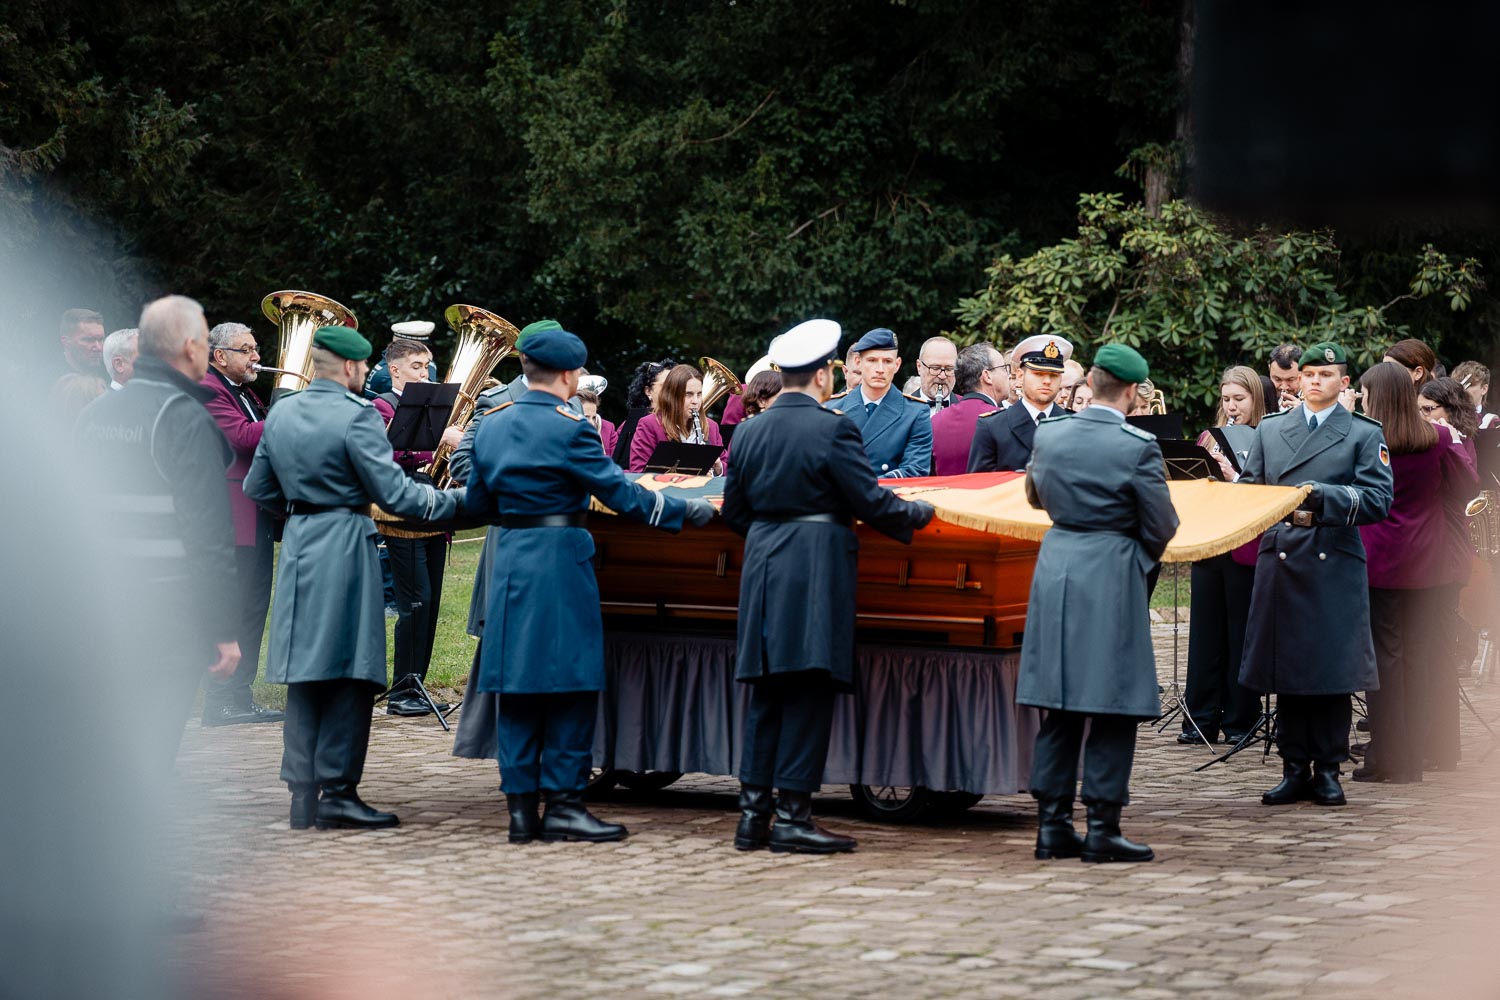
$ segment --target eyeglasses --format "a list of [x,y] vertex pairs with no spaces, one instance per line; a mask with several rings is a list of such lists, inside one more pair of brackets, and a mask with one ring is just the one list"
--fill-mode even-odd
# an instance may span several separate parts
[[258,347],[253,346],[246,348],[220,347],[214,349],[228,352],[242,354],[259,354]]
[[990,372],[997,370],[1004,370],[1010,373],[1013,369],[1012,365],[1007,362],[1002,362],[999,364],[986,368],[985,371]]
[[1430,405],[1419,404],[1419,409],[1422,414],[1426,415],[1444,409],[1444,407],[1436,404]]
[[950,376],[954,374],[956,370],[954,366],[938,366],[930,365],[919,360],[918,363],[924,369],[934,374],[944,376]]

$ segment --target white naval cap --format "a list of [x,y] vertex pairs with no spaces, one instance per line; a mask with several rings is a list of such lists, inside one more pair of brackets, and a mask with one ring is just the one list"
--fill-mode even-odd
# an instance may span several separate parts
[[819,367],[836,357],[842,330],[837,322],[825,319],[812,319],[799,324],[771,341],[768,353],[769,360],[780,370],[789,371]]
[[420,320],[410,320],[391,324],[391,330],[396,336],[401,338],[423,340],[430,336],[435,328],[435,322]]
[[1053,372],[1062,372],[1066,361],[1070,358],[1073,352],[1073,345],[1065,339],[1054,335],[1035,335],[1020,342],[1014,349],[1011,356],[1012,365],[1017,368],[1028,367],[1038,371]]
[[605,391],[608,385],[607,379],[603,376],[590,374],[581,377],[579,387],[581,389],[591,391],[598,395],[602,395]]

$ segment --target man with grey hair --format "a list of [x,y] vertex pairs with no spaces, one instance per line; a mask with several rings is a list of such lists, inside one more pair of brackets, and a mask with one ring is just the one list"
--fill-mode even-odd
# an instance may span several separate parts
[[934,415],[952,402],[958,352],[956,345],[944,336],[936,336],[926,339],[920,349],[917,364],[920,387],[915,395],[929,404],[929,416]]
[[960,475],[967,472],[968,460],[979,416],[997,410],[1010,392],[1010,364],[991,343],[983,342],[967,346],[957,356],[955,382],[957,401],[932,417],[934,476]]
[[209,367],[200,384],[213,394],[204,405],[231,447],[235,458],[225,473],[235,534],[233,565],[239,643],[244,657],[226,684],[205,686],[202,721],[204,726],[281,721],[283,714],[256,704],[252,695],[271,592],[274,548],[275,518],[244,495],[243,483],[265,426],[266,407],[248,386],[257,376],[254,368],[260,357],[254,333],[244,324],[226,321],[209,330]]
[[109,389],[115,391],[122,389],[132,376],[138,352],[138,331],[135,327],[115,331],[105,338],[103,346],[103,363],[111,378]]
[[84,466],[99,478],[96,500],[118,560],[132,570],[135,631],[122,642],[125,664],[155,696],[141,700],[155,715],[147,722],[158,735],[156,767],[169,774],[195,692],[205,668],[217,679],[232,676],[241,658],[231,589],[224,586],[224,567],[233,563],[233,533],[223,473],[231,458],[229,447],[203,405],[208,393],[199,384],[208,364],[207,326],[199,303],[176,294],[148,303],[139,320],[139,354],[131,380],[119,391],[105,393],[82,411],[75,430]]

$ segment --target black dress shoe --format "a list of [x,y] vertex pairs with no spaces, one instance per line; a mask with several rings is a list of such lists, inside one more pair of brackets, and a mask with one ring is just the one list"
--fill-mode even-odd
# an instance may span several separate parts
[[393,827],[399,825],[399,819],[395,814],[376,810],[362,801],[357,794],[355,786],[350,783],[341,783],[324,787],[316,809],[315,822],[318,829],[373,829]]
[[1133,863],[1148,862],[1154,859],[1154,852],[1148,845],[1132,842],[1124,837],[1120,829],[1121,805],[1114,803],[1096,803],[1087,805],[1087,833],[1081,853],[1081,860],[1086,863]]
[[310,829],[315,823],[318,804],[318,788],[314,786],[296,786],[291,789],[290,828],[294,830]]
[[[431,710],[426,702],[418,696],[407,695],[389,699],[387,705],[387,715],[412,717],[430,714]],[[434,702],[439,712],[446,712],[450,706],[446,703]]]
[[1039,799],[1038,804],[1039,826],[1034,856],[1039,860],[1078,858],[1082,853],[1084,841],[1078,834],[1073,823],[1073,801],[1069,799]]
[[263,721],[252,712],[230,705],[222,705],[205,708],[202,720],[203,727],[215,727],[242,724],[248,724]]
[[594,816],[583,804],[581,791],[546,792],[546,808],[542,819],[540,837],[544,842],[610,842],[625,839],[629,831],[622,825],[603,821]]
[[248,708],[242,711],[251,716],[254,723],[273,723],[283,721],[286,714],[282,711],[273,709],[251,702]]
[[1283,780],[1262,795],[1262,804],[1271,806],[1289,804],[1304,800],[1310,797],[1311,780],[1308,761],[1299,761],[1283,760]]
[[1236,733],[1226,731],[1223,735],[1224,744],[1232,747],[1238,745],[1248,737],[1249,733]]
[[1184,730],[1177,735],[1177,743],[1187,745],[1202,744],[1210,744],[1216,742],[1216,738],[1212,737],[1197,730]]
[[540,834],[542,823],[539,810],[540,804],[539,792],[506,795],[509,818],[508,841],[513,844],[531,843]]
[[1321,806],[1344,806],[1347,801],[1339,780],[1339,765],[1335,763],[1320,763],[1314,763],[1309,793],[1311,800]]
[[741,815],[734,838],[734,847],[740,851],[758,850],[769,846],[774,805],[771,788],[741,784],[739,800]]
[[811,820],[811,793],[795,792],[782,789],[776,804],[775,819],[770,838],[770,850],[774,853],[832,854],[853,851],[858,844],[854,838],[834,834],[815,825]]

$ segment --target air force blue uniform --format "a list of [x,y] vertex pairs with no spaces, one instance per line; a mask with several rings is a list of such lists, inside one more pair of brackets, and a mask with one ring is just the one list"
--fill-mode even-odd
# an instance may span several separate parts
[[501,519],[496,555],[491,567],[476,690],[499,694],[497,733],[502,786],[507,795],[582,790],[589,769],[598,692],[604,687],[603,634],[599,595],[592,564],[594,541],[582,522],[592,495],[616,513],[671,531],[681,529],[685,502],[638,486],[604,453],[597,431],[550,393],[532,389],[517,400],[487,415],[476,434],[466,503],[472,513]]
[[932,473],[932,431],[929,404],[907,397],[891,388],[873,409],[867,403],[861,390],[857,388],[830,405],[847,415],[861,431],[865,452],[877,478],[898,478],[925,477]]

